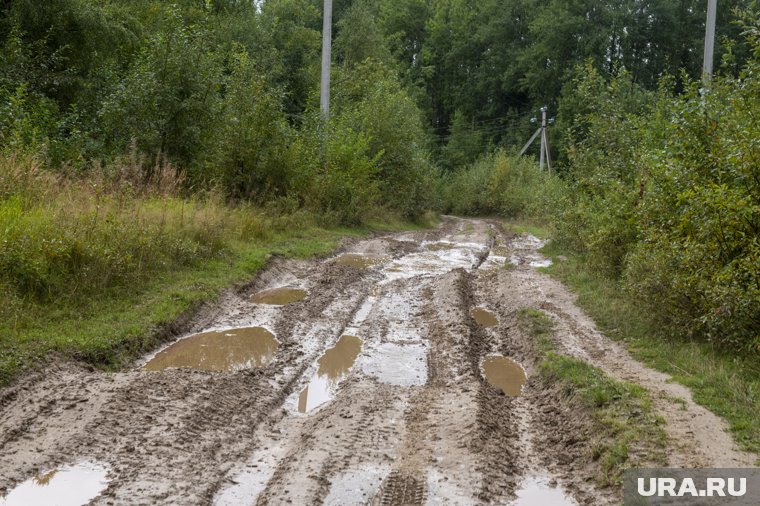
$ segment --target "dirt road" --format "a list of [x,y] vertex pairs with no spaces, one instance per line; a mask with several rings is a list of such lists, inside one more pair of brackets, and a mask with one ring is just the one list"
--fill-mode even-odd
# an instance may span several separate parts
[[[736,450],[721,420],[692,402],[689,392],[630,358],[625,350],[599,333],[563,286],[536,269],[547,262],[537,251],[542,242],[528,235],[515,235],[488,221],[447,218],[437,230],[399,234],[345,243],[334,259],[308,261],[276,260],[248,286],[226,293],[220,302],[178,326],[178,338],[211,330],[205,337],[176,340],[122,373],[104,373],[65,363],[37,374],[0,393],[0,498],[0,504],[10,504],[42,483],[52,487],[76,475],[93,487],[78,486],[75,492],[97,504],[550,504],[616,504],[619,490],[594,488],[595,463],[588,455],[586,421],[538,378],[536,346],[517,320],[520,308],[542,309],[555,323],[554,344],[562,352],[584,359],[614,377],[636,382],[651,390],[657,411],[667,422],[669,464],[677,466],[750,466],[754,457]],[[283,298],[295,301],[284,305],[267,304],[267,295]],[[303,292],[271,294],[266,289],[292,287]],[[506,396],[496,385],[501,380],[517,390]],[[483,376],[486,364],[495,368],[490,382]],[[193,364],[210,370],[166,367]],[[252,333],[232,329],[261,327]],[[472,317],[475,307],[489,312]]]

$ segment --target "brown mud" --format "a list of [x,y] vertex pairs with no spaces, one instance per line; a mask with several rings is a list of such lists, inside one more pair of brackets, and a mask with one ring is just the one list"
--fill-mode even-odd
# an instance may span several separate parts
[[[582,358],[615,377],[638,382],[652,391],[656,409],[667,422],[669,464],[679,466],[750,466],[755,457],[737,451],[721,420],[693,402],[687,390],[633,360],[624,349],[598,332],[563,286],[536,269],[546,262],[538,252],[541,242],[526,235],[512,236],[494,222],[448,218],[435,230],[348,241],[338,253],[384,259],[363,268],[334,261],[276,260],[246,287],[228,291],[218,303],[186,322],[179,338],[205,332],[233,333],[227,329],[259,327],[270,330],[279,343],[267,359],[247,367],[211,371],[184,367],[151,371],[144,368],[161,350],[119,373],[106,373],[63,362],[0,391],[0,499],[31,478],[81,462],[98,462],[107,472],[95,504],[341,504],[528,504],[529,497],[555,498],[561,504],[618,504],[620,490],[594,486],[597,467],[588,450],[590,420],[535,374],[540,356],[517,320],[521,308],[543,309],[555,321],[555,345],[561,352]],[[518,396],[507,395],[483,376],[484,360],[497,355],[515,362],[525,376]],[[297,286],[309,295],[286,305],[253,304],[252,295],[282,286]],[[300,397],[317,377],[324,379],[329,396],[307,410]],[[488,328],[476,322],[472,310],[487,306],[496,319]]]

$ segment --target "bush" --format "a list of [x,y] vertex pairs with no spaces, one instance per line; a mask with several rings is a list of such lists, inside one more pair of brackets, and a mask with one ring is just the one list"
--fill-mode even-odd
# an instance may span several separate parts
[[320,117],[315,116],[305,125],[298,143],[294,148],[297,157],[302,161],[293,183],[293,191],[303,203],[306,208],[323,215],[327,222],[347,224],[359,224],[378,203],[379,195],[376,160],[369,157],[369,137],[336,119],[328,123],[323,122]]
[[760,351],[760,198],[760,182],[757,164],[760,154],[757,140],[760,136],[760,83],[758,62],[753,62],[738,81],[727,77],[714,79],[706,96],[702,97],[694,84],[689,93],[672,104],[673,123],[670,129],[670,140],[663,154],[645,167],[651,177],[642,204],[637,211],[642,235],[629,264],[626,280],[630,289],[659,310],[673,325],[723,344]]
[[112,91],[105,100],[99,114],[100,126],[105,137],[105,143],[115,154],[121,154],[135,141],[140,151],[153,155],[160,153],[168,157],[172,162],[188,167],[197,160],[202,148],[207,145],[213,127],[217,125],[220,105],[219,94],[222,73],[221,52],[208,45],[209,34],[199,27],[185,25],[179,12],[173,7],[165,16],[163,29],[152,36],[142,49],[125,77],[112,83]]
[[625,72],[603,86],[597,73],[587,69],[587,76],[579,80],[572,103],[584,103],[587,110],[573,120],[567,177],[572,182],[570,196],[557,218],[557,239],[584,255],[603,275],[622,279],[625,287],[649,310],[649,314],[678,333],[710,340],[732,348],[760,352],[760,218],[760,181],[757,168],[760,151],[760,32],[754,24],[747,31],[756,54],[738,78],[715,75],[705,93],[701,83],[690,83],[683,94],[675,97],[668,92],[668,80],[660,91],[647,96],[633,85]]
[[455,214],[476,215],[499,215],[511,218],[525,216],[541,219],[549,218],[561,204],[564,191],[564,182],[541,171],[534,160],[510,155],[501,150],[493,154],[484,156],[470,167],[461,169],[449,177],[445,190],[445,206],[447,211]]
[[339,122],[363,134],[367,141],[368,156],[373,159],[377,169],[378,188],[382,196],[382,205],[396,211],[406,218],[417,218],[432,207],[434,202],[434,176],[427,148],[421,113],[406,91],[402,88],[396,73],[385,64],[369,58],[351,68],[343,69],[345,75],[336,77],[341,84],[335,94],[335,114]]
[[287,192],[295,169],[293,161],[288,159],[290,145],[295,135],[288,125],[282,109],[282,97],[276,90],[272,90],[264,78],[258,72],[249,54],[237,47],[230,57],[230,74],[225,83],[225,93],[221,103],[221,112],[219,124],[212,133],[206,149],[205,160],[198,168],[195,180],[205,180],[220,184],[234,197],[250,198],[257,197],[259,201],[284,196]]

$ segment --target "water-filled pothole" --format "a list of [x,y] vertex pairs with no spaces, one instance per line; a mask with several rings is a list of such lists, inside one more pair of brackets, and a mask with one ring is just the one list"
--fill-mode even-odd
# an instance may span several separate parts
[[295,288],[283,287],[265,290],[254,294],[251,298],[251,302],[257,304],[280,305],[284,305],[300,301],[306,298],[308,294],[306,290]]
[[390,257],[379,255],[348,253],[339,256],[335,261],[336,264],[362,269],[370,268],[374,266],[379,265],[388,261]]
[[14,488],[4,497],[0,497],[0,506],[56,505],[65,506],[81,506],[87,504],[101,493],[106,487],[108,482],[107,478],[108,468],[100,464],[89,462],[83,462],[72,466],[64,466],[38,475],[25,481]]
[[553,505],[554,506],[574,506],[577,504],[561,487],[551,486],[549,478],[533,476],[525,479],[518,490],[516,491],[517,499],[511,503],[514,506]]
[[496,315],[492,312],[484,308],[480,307],[476,307],[471,310],[471,314],[474,320],[480,325],[484,327],[490,327],[498,325],[498,319]]
[[485,377],[490,384],[500,389],[507,395],[514,397],[521,396],[523,386],[527,379],[526,373],[523,367],[517,362],[509,358],[502,356],[487,356],[483,362],[483,369]]
[[327,350],[318,361],[318,369],[308,386],[299,394],[298,408],[299,412],[306,413],[331,399],[331,389],[341,378],[345,376],[353,365],[361,350],[362,342],[358,337],[350,335],[342,335],[335,346]]
[[263,327],[249,327],[200,333],[180,340],[160,352],[143,367],[147,370],[154,371],[170,368],[190,368],[214,371],[232,371],[268,365],[279,345],[273,334]]

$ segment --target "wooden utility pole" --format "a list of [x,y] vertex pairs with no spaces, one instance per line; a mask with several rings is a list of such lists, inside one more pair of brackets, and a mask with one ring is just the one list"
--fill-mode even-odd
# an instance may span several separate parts
[[332,0],[324,0],[323,36],[322,47],[321,93],[320,96],[320,106],[322,114],[325,119],[329,118],[330,100],[330,77],[331,55],[332,10]]
[[[518,155],[519,156],[523,155],[538,136],[541,135],[540,160],[540,170],[543,171],[545,162],[548,166],[549,172],[552,173],[552,165],[551,154],[548,135],[547,120],[547,107],[545,106],[540,109],[542,114],[541,125],[522,148]],[[536,120],[530,120],[533,122]]]
[[712,76],[713,70],[714,45],[717,5],[717,0],[708,0],[707,10],[706,31],[704,48],[703,71],[703,77],[706,82]]
[[542,114],[541,123],[541,135],[540,158],[540,170],[543,171],[545,162],[546,142],[546,123],[547,125],[546,116],[547,109],[545,106],[540,109]]

